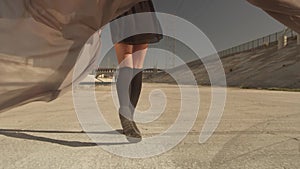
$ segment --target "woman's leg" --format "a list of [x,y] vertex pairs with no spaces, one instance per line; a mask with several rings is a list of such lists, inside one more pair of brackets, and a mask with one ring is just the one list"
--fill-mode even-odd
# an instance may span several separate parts
[[134,46],[120,43],[115,45],[115,48],[118,61],[119,65],[119,73],[117,79],[116,87],[118,95],[119,102],[120,104],[119,115],[122,127],[125,135],[129,137],[137,138],[141,138],[141,135],[136,125],[133,120],[133,114],[131,108],[130,96],[131,92],[131,82],[133,75],[133,68],[132,70],[133,64],[133,47]]
[[144,44],[140,45],[134,45],[133,48],[133,78],[131,82],[131,90],[132,88],[130,95],[131,104],[131,108],[132,112],[134,112],[137,105],[138,101],[139,100],[142,87],[142,74],[144,62],[148,47],[148,44]]
[[130,98],[129,98],[131,87],[130,89],[130,84],[133,74],[132,76],[133,70],[132,69],[133,65],[132,58],[132,54],[133,46],[120,43],[115,45],[115,48],[118,61],[119,65],[119,74],[118,74],[116,86],[120,105],[120,110],[122,110],[122,113],[128,113],[123,115],[130,119],[131,118],[128,111],[127,110],[130,104]]
[[[120,66],[120,72],[122,74],[118,77],[124,79],[124,81],[131,79],[131,85],[128,87],[130,91],[131,90],[130,94],[130,98],[132,106],[135,108],[139,99],[140,94],[142,86],[142,73],[144,62],[148,47],[148,44],[136,45],[129,45],[120,43],[115,45],[116,53],[117,54],[118,62]],[[128,72],[128,68],[130,71],[130,68],[133,68],[132,73],[132,78],[130,78],[131,72]],[[125,95],[124,90],[119,92],[120,93],[124,93],[123,95]],[[117,85],[121,87],[125,85]]]

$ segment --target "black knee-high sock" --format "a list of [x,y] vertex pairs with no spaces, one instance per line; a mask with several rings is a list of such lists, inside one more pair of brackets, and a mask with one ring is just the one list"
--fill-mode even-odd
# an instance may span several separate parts
[[137,105],[138,101],[139,100],[142,87],[142,83],[143,69],[133,69],[133,78],[131,82],[131,89],[130,98],[131,104],[130,108],[133,113]]
[[129,67],[123,67],[119,69],[119,73],[117,79],[116,87],[118,95],[119,102],[120,106],[119,113],[128,119],[132,120],[132,114],[130,111],[130,106],[129,108],[130,102],[131,84],[132,77],[133,73],[133,69]]

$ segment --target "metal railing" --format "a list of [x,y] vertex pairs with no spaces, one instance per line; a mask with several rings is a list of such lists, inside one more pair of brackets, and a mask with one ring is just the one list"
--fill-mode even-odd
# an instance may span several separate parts
[[288,39],[297,37],[297,33],[295,31],[288,29],[286,30],[274,33],[252,41],[244,43],[240,45],[224,50],[219,52],[219,56],[221,57],[229,55],[237,54],[243,52],[249,51],[257,49],[264,47],[267,47],[271,45],[278,44],[278,41],[280,37],[284,34]]

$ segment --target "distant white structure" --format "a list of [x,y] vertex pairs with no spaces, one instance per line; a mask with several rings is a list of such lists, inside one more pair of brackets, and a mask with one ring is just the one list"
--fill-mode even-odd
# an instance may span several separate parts
[[288,28],[286,28],[278,38],[278,49],[281,49],[287,46],[288,42],[288,38],[287,33],[291,30]]
[[102,82],[100,80],[96,79],[94,75],[87,75],[86,78],[85,78],[79,83],[84,83],[97,82]]

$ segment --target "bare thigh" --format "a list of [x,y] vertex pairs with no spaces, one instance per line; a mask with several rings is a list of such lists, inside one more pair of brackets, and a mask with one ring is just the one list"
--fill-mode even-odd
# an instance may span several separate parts
[[147,53],[148,45],[149,44],[143,44],[141,45],[134,45],[133,48],[133,67],[135,68],[142,69],[143,67],[145,58]]
[[116,53],[119,66],[120,67],[131,67],[132,69],[133,65],[133,47],[134,46],[121,43],[117,43],[119,44],[115,44],[115,49]]
[[119,66],[122,67],[140,68],[139,69],[143,68],[144,62],[148,47],[148,44],[135,45],[131,45],[120,43],[116,44],[115,43],[115,48]]

